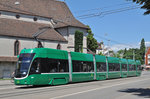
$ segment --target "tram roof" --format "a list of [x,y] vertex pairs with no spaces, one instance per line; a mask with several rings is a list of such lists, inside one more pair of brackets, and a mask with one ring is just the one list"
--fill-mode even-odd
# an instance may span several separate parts
[[135,64],[135,60],[129,59],[128,60],[128,64]]
[[95,55],[96,61],[97,62],[106,62],[106,56]]
[[119,63],[119,58],[113,57],[107,57],[108,61],[108,63]]
[[83,61],[93,61],[93,55],[92,54],[88,54],[76,52],[71,52],[71,56],[72,60]]
[[41,58],[48,58],[61,59],[68,59],[68,52],[67,51],[54,49],[48,48],[35,48],[31,49],[24,49],[20,52],[23,53],[35,53],[35,58],[38,58],[36,57]]

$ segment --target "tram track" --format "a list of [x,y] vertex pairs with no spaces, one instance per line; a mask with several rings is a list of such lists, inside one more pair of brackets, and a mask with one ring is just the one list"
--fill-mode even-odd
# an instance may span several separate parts
[[[54,86],[50,87],[52,86],[44,87],[41,89],[37,88],[39,89],[33,89],[35,90],[30,89],[25,91],[20,91],[20,89],[25,89],[32,88],[36,88],[34,87],[26,87],[22,88],[22,87],[15,89],[10,90],[13,92],[11,92],[1,93],[0,96],[0,98],[6,98],[16,96],[25,95],[32,94],[36,94],[46,92],[53,92],[54,91],[67,89],[79,87],[84,87],[87,85],[83,86],[78,86],[80,85],[76,86],[66,86],[68,87],[64,86]],[[9,90],[11,89],[6,89]]]
[[[76,86],[71,86],[73,87],[69,87],[63,88],[65,87],[50,88],[44,89],[45,88],[34,90],[20,91],[11,92],[5,93],[0,94],[0,98],[6,98],[14,96],[26,95],[31,94],[36,94],[46,92],[53,92],[59,90],[63,90],[72,88],[76,88]],[[86,87],[84,86],[82,86],[82,87]],[[80,86],[80,87],[81,87],[81,86]]]
[[[121,83],[127,80],[130,81],[135,79],[135,80],[138,78],[134,77],[136,78],[131,78],[119,79],[111,80],[101,81],[97,81],[82,83],[69,84],[65,85],[55,86],[47,86],[31,87],[17,87],[13,89],[14,88],[9,89],[9,88],[0,93],[0,98],[7,98],[11,97],[24,95],[35,94],[41,93],[50,92],[50,93],[55,91],[68,89],[82,87],[90,86],[92,87],[93,85],[93,89],[95,87],[104,86],[105,84],[105,87],[108,83],[108,85],[113,83],[116,82]],[[145,74],[144,77],[141,79],[145,79],[146,78]],[[0,91],[2,91],[1,89]],[[99,83],[100,82],[102,83]]]

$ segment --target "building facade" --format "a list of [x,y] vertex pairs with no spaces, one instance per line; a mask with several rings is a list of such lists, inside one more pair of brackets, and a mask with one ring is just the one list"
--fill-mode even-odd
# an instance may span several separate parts
[[145,64],[146,66],[150,65],[150,47],[148,47],[145,54]]
[[103,41],[99,43],[96,44],[98,44],[98,48],[96,50],[96,54],[101,54],[99,53],[104,54],[104,42]]
[[[70,51],[74,51],[74,35],[76,30],[80,31],[84,33],[83,42],[83,47],[87,48],[86,37],[87,31],[88,27],[87,27],[76,19],[74,17],[65,2],[63,2],[55,0],[0,0],[0,53],[0,78],[9,78],[11,74],[15,69],[16,64],[17,60],[17,56],[22,49],[27,48],[35,48],[40,46],[40,44],[33,38],[33,34],[40,32],[38,31],[42,32],[38,37],[38,38],[42,43],[43,47],[50,48],[65,50]],[[86,49],[84,49],[83,52],[86,53]],[[72,46],[71,48],[68,46]]]

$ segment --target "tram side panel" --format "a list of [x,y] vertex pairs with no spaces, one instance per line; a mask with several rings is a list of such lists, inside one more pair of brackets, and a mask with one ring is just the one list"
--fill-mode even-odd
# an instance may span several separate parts
[[96,65],[96,80],[106,80],[107,76],[107,67],[106,56],[95,55]]
[[121,67],[121,77],[123,78],[127,77],[128,71],[127,72],[128,68],[128,63],[127,65],[128,61],[125,59],[120,59]]
[[87,81],[94,80],[94,69],[93,56],[92,54],[88,54],[75,52],[71,52],[72,67],[72,82],[76,82]]
[[107,57],[108,65],[108,79],[113,78],[120,78],[121,75],[120,68],[119,58],[111,57]]
[[137,68],[136,76],[140,76],[142,71],[141,64],[142,63],[138,60],[136,60],[136,64]]
[[69,68],[68,57],[68,53],[67,51],[59,50],[49,50],[51,49],[47,50],[47,59],[45,67],[44,66],[42,70],[41,68],[41,74],[43,77],[47,77],[47,75],[49,80],[48,83],[50,85],[54,85],[65,84],[69,82]]
[[136,65],[135,60],[128,59],[128,77],[136,76]]

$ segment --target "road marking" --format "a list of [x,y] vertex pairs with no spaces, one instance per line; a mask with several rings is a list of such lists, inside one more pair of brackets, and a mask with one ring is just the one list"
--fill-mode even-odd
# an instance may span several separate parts
[[143,81],[150,80],[150,79],[145,79],[141,80],[135,81],[124,83],[118,84],[107,86],[97,88],[84,91],[81,91],[76,93],[68,94],[64,95],[51,98],[49,99],[57,99],[70,96],[79,94],[88,92],[97,90],[102,89],[103,89],[116,86],[121,85],[125,85],[126,84],[138,82]]

